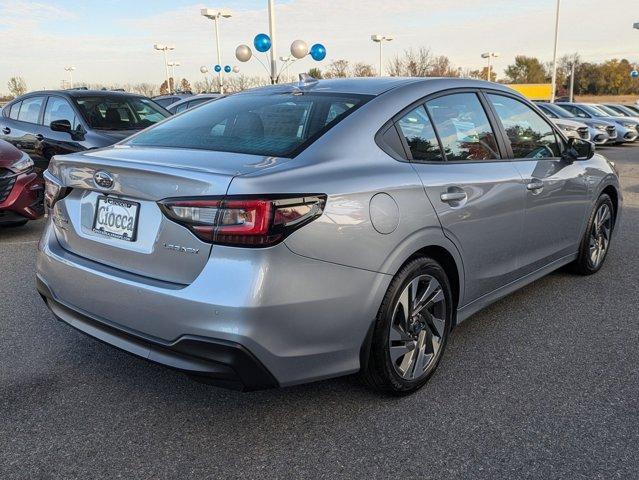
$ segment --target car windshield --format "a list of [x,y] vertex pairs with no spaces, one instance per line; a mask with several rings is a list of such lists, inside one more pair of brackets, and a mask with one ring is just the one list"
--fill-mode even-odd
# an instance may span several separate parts
[[371,96],[344,94],[291,92],[287,93],[256,93],[232,95],[190,110],[130,139],[127,143],[134,146],[148,146],[182,148],[285,157],[294,155],[368,100]]
[[[604,105],[597,105],[596,109],[597,108],[612,116],[620,116],[620,115],[620,113],[609,107]],[[625,116],[626,115],[621,115],[621,116]]]
[[610,115],[596,106],[592,105],[581,105],[581,108],[587,112],[591,115],[595,117],[608,117],[612,115]]
[[557,105],[548,103],[542,104],[542,108],[551,112],[558,118],[574,118],[574,114]]
[[91,128],[103,130],[141,130],[158,122],[171,115],[152,101],[147,98],[119,96],[88,96],[74,98],[84,118]]
[[637,112],[635,112],[629,108],[623,105],[617,105],[613,106],[625,116],[637,117]]

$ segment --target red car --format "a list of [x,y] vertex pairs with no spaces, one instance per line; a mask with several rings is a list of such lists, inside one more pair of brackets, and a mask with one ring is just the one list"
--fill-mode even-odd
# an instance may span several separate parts
[[41,176],[35,172],[33,162],[29,156],[5,141],[0,140],[0,227],[7,226],[18,226],[23,225],[29,220],[39,219],[43,214],[43,204],[44,184]]

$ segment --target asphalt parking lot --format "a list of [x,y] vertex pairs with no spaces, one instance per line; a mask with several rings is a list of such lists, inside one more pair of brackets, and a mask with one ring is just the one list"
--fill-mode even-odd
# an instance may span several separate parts
[[79,478],[172,479],[183,478],[550,478],[591,479],[638,478],[639,464],[639,145],[601,149],[621,170],[625,199],[624,217],[603,270],[587,279],[560,271],[538,281],[471,318],[455,331],[441,366],[427,387],[407,398],[383,398],[365,389],[354,376],[279,390],[239,393],[195,383],[178,373],[125,354],[85,336],[52,318],[34,288],[35,253],[42,222],[33,222],[20,229],[0,230],[0,479]]

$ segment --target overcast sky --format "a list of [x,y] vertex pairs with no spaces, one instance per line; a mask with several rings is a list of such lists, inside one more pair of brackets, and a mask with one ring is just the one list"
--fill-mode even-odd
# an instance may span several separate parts
[[[214,6],[231,8],[235,15],[222,23],[223,64],[237,64],[233,52],[239,43],[251,43],[255,34],[268,31],[266,0],[217,0],[211,5],[183,0],[45,0],[38,2],[23,0],[0,0],[0,92],[7,92],[6,83],[11,76],[22,75],[30,89],[58,88],[65,77],[64,65],[76,65],[75,81],[115,83],[161,82],[165,76],[162,54],[153,50],[153,43],[172,43],[176,48],[171,57],[182,63],[178,76],[194,81],[201,78],[199,66],[215,64],[215,47],[212,22],[200,16],[200,7]],[[552,56],[555,0],[276,0],[278,42],[278,55],[286,55],[291,41],[299,38],[311,43],[323,42],[329,51],[326,60],[318,65],[308,58],[293,66],[292,74],[315,66],[324,67],[331,61],[340,58],[378,65],[377,48],[370,40],[371,33],[393,34],[396,40],[385,46],[386,58],[411,47],[430,47],[435,54],[447,55],[457,67],[479,68],[484,65],[480,52],[493,50],[501,54],[495,65],[500,77],[504,68],[518,54],[536,56],[547,62]],[[584,60],[595,61],[616,57],[639,61],[639,30],[632,30],[632,21],[639,21],[638,0],[562,0],[559,54],[579,52]],[[262,66],[255,61],[240,65],[243,73],[254,75],[262,73]]]

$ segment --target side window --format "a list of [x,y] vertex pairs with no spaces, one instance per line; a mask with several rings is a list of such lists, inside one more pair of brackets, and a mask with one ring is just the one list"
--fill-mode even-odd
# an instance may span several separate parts
[[12,105],[9,111],[9,118],[16,120],[18,119],[19,112],[22,104],[22,101],[18,102],[17,102]]
[[22,106],[18,115],[18,120],[21,121],[31,123],[38,123],[41,109],[43,103],[44,97],[40,96],[36,97],[32,97],[24,100],[23,99]]
[[48,127],[53,121],[60,120],[67,120],[75,130],[77,126],[77,122],[74,111],[70,104],[64,98],[51,96],[48,100],[45,110],[43,124]]
[[412,156],[414,160],[423,161],[443,161],[444,159],[432,125],[423,106],[420,106],[402,117],[397,123],[398,130],[405,138],[410,150]]
[[555,113],[550,110],[547,109],[542,106],[539,107],[544,114],[550,118],[552,118],[557,119],[558,117]]
[[513,150],[514,158],[545,158],[560,157],[561,151],[553,129],[546,121],[527,105],[513,98],[492,94],[488,95],[503,125]]
[[459,93],[445,96],[429,101],[426,105],[439,135],[447,161],[466,161],[500,159],[499,155],[495,135],[477,95],[473,93]]
[[176,114],[186,110],[189,108],[189,102],[186,102],[176,106],[174,109],[174,113]]

